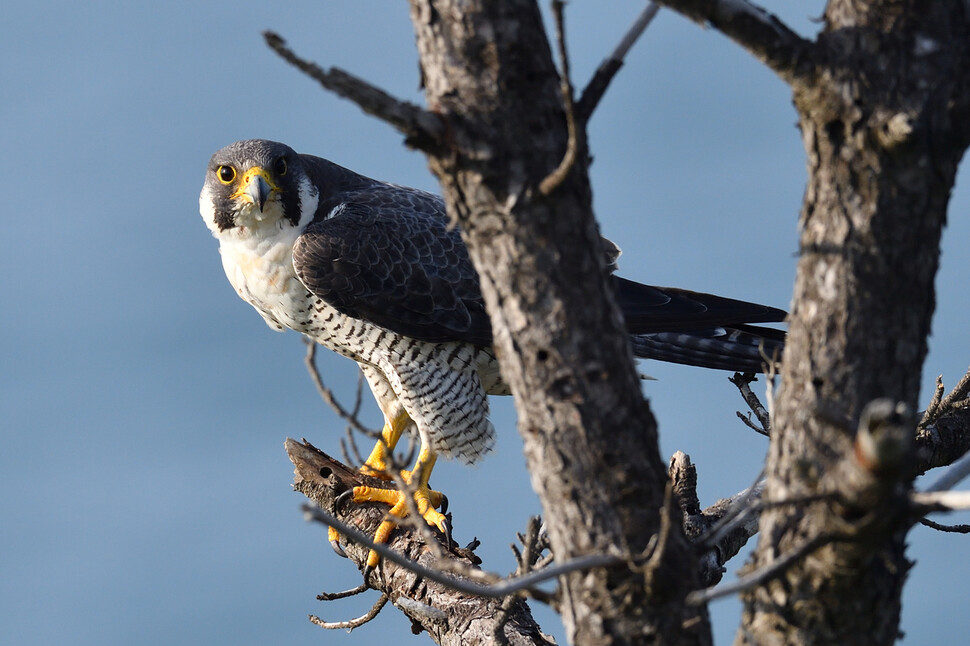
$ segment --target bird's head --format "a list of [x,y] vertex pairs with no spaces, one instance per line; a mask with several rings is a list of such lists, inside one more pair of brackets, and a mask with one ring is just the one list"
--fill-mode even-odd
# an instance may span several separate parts
[[216,152],[210,159],[200,197],[200,212],[207,226],[217,238],[235,235],[271,235],[288,227],[303,227],[311,219],[317,207],[318,193],[307,175],[300,155],[284,144],[265,140],[247,140],[234,143]]

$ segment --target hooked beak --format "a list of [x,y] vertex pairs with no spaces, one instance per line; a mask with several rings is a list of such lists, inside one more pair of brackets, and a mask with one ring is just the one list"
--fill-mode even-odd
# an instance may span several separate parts
[[266,201],[271,191],[271,187],[262,175],[256,175],[250,181],[245,191],[247,195],[249,195],[253,202],[258,208],[262,212]]
[[236,198],[245,196],[250,201],[262,212],[267,201],[273,191],[278,190],[278,188],[272,180],[267,171],[259,167],[251,167],[243,176],[240,187],[232,197]]

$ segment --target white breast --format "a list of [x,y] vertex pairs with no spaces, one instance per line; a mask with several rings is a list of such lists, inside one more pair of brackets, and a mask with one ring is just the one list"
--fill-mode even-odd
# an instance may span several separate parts
[[242,207],[235,214],[235,226],[224,230],[217,225],[214,203],[215,197],[208,182],[203,188],[200,198],[200,212],[208,228],[219,241],[223,267],[230,282],[241,298],[253,305],[272,329],[281,331],[288,327],[303,332],[307,323],[311,297],[309,292],[296,276],[292,260],[292,247],[297,238],[311,220],[318,204],[318,192],[305,175],[299,182],[300,221],[295,225],[283,217],[282,204],[273,196],[261,212],[251,204]]
[[305,323],[309,300],[309,292],[296,276],[292,261],[292,247],[297,236],[294,228],[271,238],[257,241],[253,238],[234,240],[223,240],[220,249],[224,269],[229,280],[241,298],[250,303],[263,317],[271,328],[281,331],[286,328],[300,330]]

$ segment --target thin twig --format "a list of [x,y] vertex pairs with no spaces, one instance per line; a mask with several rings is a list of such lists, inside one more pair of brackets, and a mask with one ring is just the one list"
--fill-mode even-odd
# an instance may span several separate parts
[[786,571],[795,561],[799,560],[824,545],[840,538],[834,535],[818,535],[806,541],[795,549],[788,552],[764,567],[760,568],[745,576],[740,577],[734,582],[691,592],[687,596],[685,601],[690,604],[703,604],[715,599],[735,594],[775,579]]
[[327,622],[315,615],[309,615],[310,621],[316,625],[326,629],[332,630],[343,629],[350,631],[372,620],[376,617],[386,604],[390,597],[383,593],[374,606],[365,614],[352,620],[337,622]]
[[754,511],[759,511],[747,503],[753,498],[759,499],[765,485],[763,468],[751,486],[735,495],[727,513],[712,526],[709,531],[702,539],[701,544],[706,547],[717,545],[722,538],[736,527],[745,516]]
[[580,132],[577,126],[573,87],[571,83],[569,61],[566,43],[563,9],[565,2],[561,0],[552,0],[552,10],[556,25],[557,41],[561,67],[560,76],[560,85],[564,106],[567,125],[567,147],[559,166],[541,181],[538,188],[541,194],[547,196],[557,189],[565,180],[574,165],[580,147],[579,142]]
[[371,588],[365,583],[363,583],[355,588],[335,593],[321,593],[316,596],[317,600],[324,601],[331,601],[355,596],[364,592]]
[[968,370],[953,389],[943,398],[944,389],[942,375],[937,377],[935,391],[931,401],[918,425],[919,430],[925,429],[953,410],[964,406],[970,391],[970,370]]
[[379,434],[363,425],[357,417],[358,406],[352,411],[347,411],[337,400],[333,392],[324,384],[316,364],[316,343],[307,339],[307,353],[305,357],[305,363],[320,396],[338,415],[354,428],[359,431],[372,436]]
[[771,424],[769,412],[762,404],[757,396],[750,387],[750,383],[756,380],[755,376],[750,374],[736,373],[731,377],[729,377],[729,381],[736,386],[745,402],[758,419],[761,425],[760,429],[743,416],[740,412],[737,412],[738,417],[754,430],[766,436],[770,436],[770,428]]
[[602,62],[585,88],[578,102],[576,111],[578,120],[582,123],[587,122],[598,105],[610,83],[623,64],[626,56],[632,46],[651,22],[659,10],[659,6],[652,2],[648,2],[646,6],[628,30],[621,41],[608,58]]
[[918,425],[918,429],[922,429],[933,423],[938,417],[939,408],[945,392],[942,375],[938,375],[935,382],[934,394],[921,419]]
[[955,533],[960,533],[965,534],[970,533],[970,525],[966,524],[952,525],[941,524],[923,517],[919,522],[924,525],[942,532]]
[[346,537],[375,551],[382,557],[423,577],[463,593],[492,598],[501,598],[520,591],[527,590],[540,583],[571,572],[623,564],[623,560],[617,556],[604,554],[593,554],[573,559],[564,563],[522,576],[508,578],[491,585],[485,585],[456,579],[413,561],[384,545],[376,543],[369,537],[355,528],[344,523],[316,505],[304,504],[301,508],[308,520],[313,520],[335,528]]
[[760,426],[751,421],[750,417],[751,413],[750,412],[746,415],[741,413],[740,411],[736,411],[736,416],[748,427],[758,433],[767,437],[770,437],[770,433]]

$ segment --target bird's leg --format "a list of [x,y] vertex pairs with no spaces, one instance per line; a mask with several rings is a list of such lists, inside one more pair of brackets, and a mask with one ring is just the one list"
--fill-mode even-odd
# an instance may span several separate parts
[[[385,416],[385,422],[380,438],[360,470],[364,474],[388,480],[392,477],[387,473],[388,457],[395,447],[411,419],[402,407],[395,413]],[[340,545],[340,536],[338,531],[331,526],[328,530],[328,539],[334,550],[341,556],[346,556]]]
[[371,453],[360,470],[363,474],[379,477],[383,479],[392,479],[387,472],[388,468],[389,456],[393,451],[411,420],[402,407],[396,412],[390,415],[385,416],[385,423],[380,437]]
[[[409,512],[409,508],[407,496],[412,496],[417,512],[428,524],[438,528],[450,540],[450,528],[444,515],[437,510],[445,499],[442,493],[430,489],[429,484],[430,475],[437,458],[436,454],[428,447],[423,447],[412,470],[401,472],[407,486],[405,491],[360,486],[353,488],[353,502],[383,502],[391,505],[388,515],[375,532],[374,541],[378,543],[386,543],[399,520],[407,516]],[[379,561],[379,555],[372,550],[369,554],[366,571],[375,568]]]
[[[382,522],[374,536],[375,542],[386,543],[399,519],[406,517],[409,512],[407,496],[412,494],[416,509],[429,525],[436,527],[444,533],[450,542],[450,529],[443,513],[436,510],[447,504],[444,495],[429,488],[429,480],[437,455],[427,447],[423,447],[412,471],[401,470],[400,475],[406,485],[406,491],[366,486],[358,486],[345,494],[357,502],[383,502],[391,506],[386,519]],[[394,414],[387,416],[380,438],[361,469],[362,473],[384,479],[392,479],[388,471],[391,460],[390,456],[411,420],[403,408]],[[328,532],[329,541],[338,554],[346,556],[341,546],[339,532],[331,527]],[[368,557],[368,568],[373,569],[380,560],[376,552],[371,551]]]

